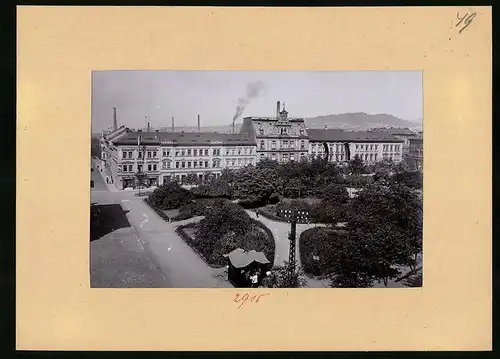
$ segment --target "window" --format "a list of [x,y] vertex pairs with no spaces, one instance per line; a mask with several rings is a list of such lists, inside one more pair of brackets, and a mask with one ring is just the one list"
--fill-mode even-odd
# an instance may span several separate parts
[[168,155],[165,153],[168,153],[164,150],[163,149],[162,156],[165,157]]
[[165,160],[162,164],[162,169],[166,169],[167,167],[167,163]]
[[175,156],[178,157],[180,152],[181,151],[177,150],[175,152]]
[[339,156],[337,153],[335,156],[335,161],[339,161]]
[[177,160],[175,164],[177,165],[174,167],[179,168],[179,163]]
[[264,130],[265,129],[261,128],[259,130],[260,135],[263,135],[264,134]]
[[242,160],[240,159],[238,159],[238,166],[241,166]]
[[153,171],[157,171],[157,164],[153,164]]
[[231,155],[234,156],[235,155],[235,151],[233,148],[231,151]]
[[208,156],[209,154],[209,150],[207,149],[205,149],[205,156]]
[[302,139],[300,142],[300,148],[303,149],[305,148],[305,143]]
[[290,156],[290,160],[293,161],[295,160],[295,158],[294,154],[291,154]]
[[393,145],[390,145],[390,152],[394,151],[393,150]]
[[272,146],[271,147],[273,150],[276,149],[276,142],[274,139],[272,142]]
[[355,147],[356,150],[359,150],[359,145],[356,144]]
[[187,152],[187,156],[191,156],[191,149],[188,149]]
[[122,158],[125,159],[127,158],[127,152],[123,152],[122,154]]
[[142,172],[143,168],[143,166],[142,165],[138,165],[138,172]]
[[193,156],[198,156],[198,151],[199,150],[195,149],[193,151]]
[[133,152],[131,151],[127,152],[129,153],[129,158],[133,158]]
[[238,155],[241,155],[241,149],[238,149]]
[[153,158],[156,158],[157,156],[157,152],[155,151],[151,154],[153,154]]
[[370,162],[374,161],[373,160],[373,154],[370,154]]
[[198,162],[196,161],[193,162],[193,167],[196,168],[198,164]]
[[286,130],[286,128],[281,128],[281,133],[282,135],[287,133]]
[[171,167],[171,163],[169,160],[167,163],[167,168],[170,169]]
[[229,149],[226,149],[226,156],[228,156],[230,152]]
[[[209,161],[205,161],[205,168],[208,168],[209,166]],[[208,151],[207,149],[206,151]]]
[[260,156],[261,159],[264,159],[265,155],[264,153],[261,153]]
[[126,172],[127,172],[127,165],[123,165],[123,171]]
[[147,157],[150,158],[151,158],[151,153],[149,150],[147,153]]
[[231,163],[231,167],[232,165],[234,168],[235,164],[235,160],[233,159]]
[[282,157],[283,161],[286,162],[288,161],[288,154],[283,154]]
[[199,167],[203,167],[203,161],[199,161]]
[[272,160],[276,160],[276,155],[274,152],[272,155]]
[[181,156],[185,156],[186,153],[184,149],[182,149],[181,152]]
[[288,148],[288,142],[289,141],[285,140],[283,142],[283,148]]
[[187,163],[187,167],[190,168],[191,168],[191,163],[192,165],[191,161],[188,161]]
[[365,161],[368,161],[368,154],[365,154]]
[[262,141],[260,141],[260,148],[263,149],[264,149],[265,145],[265,143],[262,139]]
[[150,165],[149,163],[147,169],[148,167],[148,171],[151,171],[152,169],[151,163]]
[[295,144],[294,141],[290,141],[290,148],[295,148]]
[[181,166],[183,168],[187,167],[186,166],[186,162],[184,161],[182,161]]

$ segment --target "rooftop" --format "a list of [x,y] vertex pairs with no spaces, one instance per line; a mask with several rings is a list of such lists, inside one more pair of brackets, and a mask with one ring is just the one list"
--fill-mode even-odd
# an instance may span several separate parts
[[340,129],[308,129],[307,131],[310,141],[315,142],[403,142],[403,140],[399,139],[388,133],[384,132],[353,131],[344,131]]
[[375,128],[370,131],[371,132],[384,132],[388,133],[392,135],[416,135],[416,133],[411,130],[407,128],[401,128],[392,127],[388,128]]
[[263,252],[256,252],[255,250],[247,251],[240,248],[237,248],[227,255],[224,256],[228,257],[232,265],[237,268],[243,268],[247,266],[253,262],[257,262],[259,263],[266,264],[270,263]]
[[256,143],[245,134],[226,134],[214,132],[138,132],[131,132],[114,142],[117,145],[136,145],[138,142],[138,137],[141,136],[141,144],[159,144],[164,142],[177,144],[178,145],[207,145],[213,142],[228,145],[252,145]]

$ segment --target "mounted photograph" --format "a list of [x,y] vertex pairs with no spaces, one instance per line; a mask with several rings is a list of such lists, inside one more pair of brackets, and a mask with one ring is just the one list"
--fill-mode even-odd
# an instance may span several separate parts
[[90,283],[93,288],[402,288],[423,287],[423,71],[145,71],[92,71],[90,155]]

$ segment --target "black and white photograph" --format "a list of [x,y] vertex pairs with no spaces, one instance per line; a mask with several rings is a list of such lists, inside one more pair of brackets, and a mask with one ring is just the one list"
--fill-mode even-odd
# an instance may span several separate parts
[[91,72],[90,211],[90,285],[94,288],[402,288],[423,287],[423,71],[227,71],[107,70]]

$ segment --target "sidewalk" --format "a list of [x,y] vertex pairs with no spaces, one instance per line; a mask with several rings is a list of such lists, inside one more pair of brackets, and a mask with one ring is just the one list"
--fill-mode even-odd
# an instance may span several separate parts
[[[93,158],[92,160],[93,162],[92,166],[93,166],[95,172],[98,172],[102,177],[107,187],[110,192],[119,192],[119,191],[115,185],[115,184],[106,183],[106,176],[110,177],[111,179],[111,175],[107,169],[101,167],[99,160]],[[99,170],[98,168],[99,165]]]

